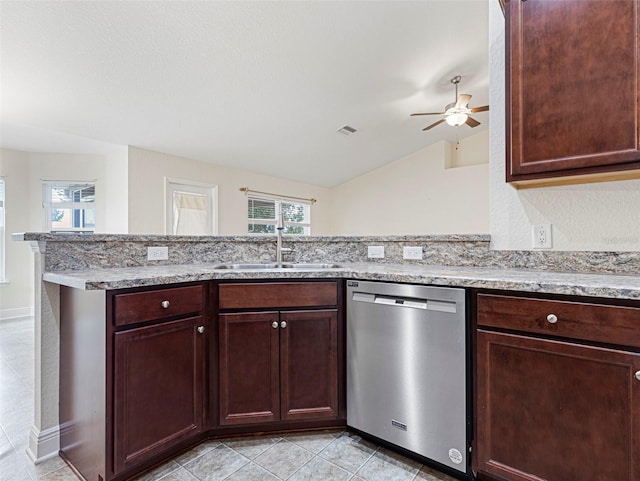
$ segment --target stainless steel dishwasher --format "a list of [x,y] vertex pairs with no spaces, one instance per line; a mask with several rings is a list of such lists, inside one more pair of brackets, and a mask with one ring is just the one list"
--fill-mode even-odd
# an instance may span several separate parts
[[465,291],[461,289],[349,280],[347,284],[347,424],[351,427],[425,457],[461,473],[469,473],[467,458],[468,440],[467,377]]

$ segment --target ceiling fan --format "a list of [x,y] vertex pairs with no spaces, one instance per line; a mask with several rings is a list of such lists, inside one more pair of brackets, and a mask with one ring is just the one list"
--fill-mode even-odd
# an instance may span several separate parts
[[477,127],[481,123],[469,116],[472,113],[482,112],[490,110],[488,105],[480,107],[469,108],[468,103],[472,96],[468,94],[462,94],[458,95],[458,85],[461,80],[462,76],[455,76],[450,81],[455,87],[455,101],[445,106],[444,112],[413,113],[411,116],[431,115],[444,115],[444,118],[439,120],[423,129],[424,132],[444,122],[455,127],[466,124],[470,127]]

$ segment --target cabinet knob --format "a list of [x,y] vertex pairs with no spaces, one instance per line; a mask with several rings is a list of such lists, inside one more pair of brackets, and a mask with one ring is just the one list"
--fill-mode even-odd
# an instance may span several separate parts
[[201,334],[205,332],[205,327],[203,326],[198,326],[197,329],[198,333],[200,333]]
[[287,327],[287,325],[286,321],[282,321],[280,325],[283,329]]
[[278,323],[277,321],[273,321],[272,324],[272,328],[274,328],[274,329],[278,328]]
[[554,324],[558,322],[558,317],[554,314],[548,314],[546,319],[549,323]]
[[635,378],[638,380],[640,380],[640,370],[638,371],[636,371],[635,374]]
[[170,305],[169,301],[167,300],[163,300],[161,303],[162,308],[167,309]]

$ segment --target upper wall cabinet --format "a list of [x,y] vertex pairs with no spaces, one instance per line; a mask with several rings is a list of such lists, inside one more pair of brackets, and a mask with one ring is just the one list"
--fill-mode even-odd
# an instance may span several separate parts
[[639,46],[640,0],[507,0],[505,5],[506,25],[507,155],[507,181],[518,187],[549,185],[640,177],[639,69],[638,52]]

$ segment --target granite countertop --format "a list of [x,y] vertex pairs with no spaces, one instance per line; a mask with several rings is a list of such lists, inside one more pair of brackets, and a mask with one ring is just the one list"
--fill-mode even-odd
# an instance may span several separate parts
[[397,264],[366,263],[341,263],[341,268],[331,269],[276,269],[238,270],[216,269],[216,264],[188,264],[125,268],[108,268],[46,272],[42,275],[44,281],[86,290],[105,290],[218,279],[289,279],[312,278],[346,278],[457,287],[469,287],[611,298],[640,300],[640,275],[624,275],[559,272],[525,269]]

